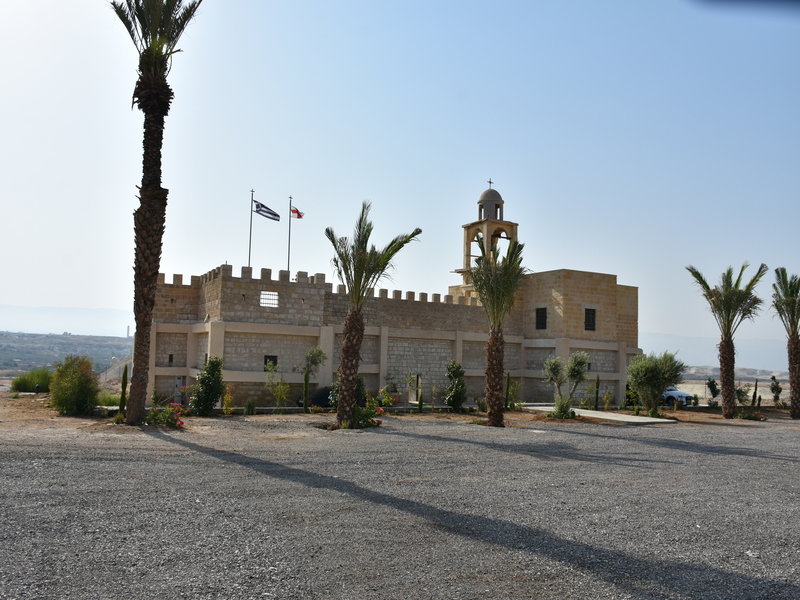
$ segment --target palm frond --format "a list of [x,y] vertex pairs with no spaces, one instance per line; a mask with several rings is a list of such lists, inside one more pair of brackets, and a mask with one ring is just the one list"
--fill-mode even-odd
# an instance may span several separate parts
[[506,316],[513,310],[516,295],[522,284],[523,278],[527,271],[522,265],[522,252],[524,245],[514,240],[510,242],[505,257],[498,259],[497,250],[494,246],[487,252],[483,238],[479,235],[476,240],[481,254],[476,258],[474,266],[470,268],[470,276],[479,299],[486,313],[490,329],[497,330],[501,328]]
[[203,0],[193,0],[185,4],[180,0],[111,0],[110,5],[128,32],[140,56],[139,69],[141,74],[155,74],[164,77],[169,72],[171,56],[180,51],[176,47],[189,22],[193,19]]
[[369,218],[371,203],[366,200],[362,205],[361,212],[357,220],[352,238],[337,236],[331,227],[326,228],[325,234],[335,250],[332,264],[339,280],[345,285],[349,304],[357,310],[362,310],[366,302],[374,293],[374,289],[380,281],[388,276],[388,272],[392,267],[392,261],[396,254],[407,244],[416,239],[423,230],[416,228],[412,233],[396,236],[387,246],[380,250],[370,243],[370,238],[373,231],[373,225]]
[[712,288],[699,270],[692,266],[686,267],[700,289],[719,328],[722,339],[732,339],[739,326],[746,320],[752,320],[758,313],[763,302],[755,293],[755,288],[768,270],[766,264],[761,264],[756,273],[746,284],[742,285],[745,271],[749,265],[748,261],[744,262],[735,280],[733,268],[729,267],[721,276],[719,284]]
[[773,301],[772,306],[782,322],[789,337],[796,337],[800,332],[800,277],[793,275],[789,276],[785,268],[781,267],[775,270],[776,281],[773,285]]

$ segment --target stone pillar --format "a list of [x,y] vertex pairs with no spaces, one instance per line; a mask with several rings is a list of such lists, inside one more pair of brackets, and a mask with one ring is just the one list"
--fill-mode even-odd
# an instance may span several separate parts
[[381,326],[379,336],[379,372],[378,389],[382,388],[385,384],[386,378],[388,371],[389,345],[389,327]]
[[210,358],[216,356],[224,360],[225,322],[220,321],[213,321],[209,323],[208,352],[208,357]]
[[320,366],[317,378],[320,386],[330,386],[333,381],[333,366],[337,358],[334,355],[334,334],[333,327],[329,326],[324,326],[319,328],[318,344],[322,349],[328,358],[324,364]]

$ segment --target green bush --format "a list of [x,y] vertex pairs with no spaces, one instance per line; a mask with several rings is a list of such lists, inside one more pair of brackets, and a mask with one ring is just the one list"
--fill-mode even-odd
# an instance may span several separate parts
[[197,380],[191,402],[191,409],[194,415],[203,417],[208,416],[212,411],[216,403],[223,397],[225,390],[222,374],[222,368],[223,360],[219,357],[210,357],[203,369],[198,373]]
[[446,364],[446,375],[448,379],[448,384],[444,393],[444,402],[455,412],[461,412],[463,405],[466,400],[465,372],[460,363],[456,362],[454,359]]
[[87,356],[79,356],[71,355],[66,357],[63,363],[56,363],[56,369],[51,382],[51,407],[56,410],[62,415],[87,415],[91,414],[97,403],[99,392],[97,377],[92,370],[92,364]]
[[36,385],[39,385],[39,392],[46,393],[50,391],[50,384],[53,375],[49,369],[45,367],[41,367],[20,375],[12,380],[11,387],[12,392],[36,392]]
[[244,415],[256,415],[256,400],[251,397],[246,399],[243,411]]
[[120,396],[105,390],[100,392],[97,401],[97,405],[102,406],[108,407],[109,406],[118,407],[120,402]]

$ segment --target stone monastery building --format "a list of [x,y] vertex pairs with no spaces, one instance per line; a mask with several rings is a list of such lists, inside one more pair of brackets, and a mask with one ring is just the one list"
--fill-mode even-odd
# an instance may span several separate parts
[[[312,346],[321,346],[328,358],[312,381],[312,386],[330,386],[338,366],[343,324],[348,308],[343,286],[326,282],[325,275],[279,271],[275,279],[270,269],[262,269],[256,278],[249,266],[235,276],[231,265],[221,266],[184,284],[182,275],[174,275],[171,284],[160,273],[151,339],[150,387],[167,396],[183,385],[191,385],[208,357],[222,357],[224,381],[233,384],[236,405],[253,396],[262,407],[273,402],[266,390],[264,366],[268,360],[281,365],[285,379],[291,384],[291,401],[301,395],[302,375],[291,370]],[[522,385],[519,398],[529,402],[553,402],[553,385],[543,383],[543,362],[554,354],[565,358],[581,349],[590,355],[589,385],[600,375],[601,397],[608,389],[617,404],[625,391],[626,368],[630,358],[638,352],[638,288],[618,284],[615,275],[561,269],[527,275],[513,311],[504,322],[505,367]],[[450,287],[447,295],[381,290],[365,307],[365,330],[360,371],[372,393],[393,380],[401,391],[408,370],[421,375],[425,399],[430,400],[433,384],[442,392],[446,386],[445,364],[453,359],[461,363],[466,372],[468,398],[472,401],[483,396],[487,321],[466,273],[473,258],[476,236],[516,240],[518,224],[504,220],[503,199],[495,189],[488,189],[478,199],[478,221],[464,225],[462,284]]]

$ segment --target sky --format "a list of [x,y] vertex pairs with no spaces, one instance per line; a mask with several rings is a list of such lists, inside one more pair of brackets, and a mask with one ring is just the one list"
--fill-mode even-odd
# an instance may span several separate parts
[[[800,219],[800,10],[780,1],[755,8],[750,3],[694,0],[511,0],[505,1],[205,0],[180,42],[168,80],[176,95],[165,127],[162,183],[170,190],[161,272],[197,276],[228,262],[236,274],[248,261],[251,195],[283,216],[279,224],[255,215],[252,226],[251,266],[286,270],[289,195],[306,217],[292,221],[291,272],[323,273],[334,281],[325,227],[349,235],[363,200],[371,200],[376,244],[420,226],[422,236],[398,255],[389,289],[443,294],[461,279],[463,225],[478,219],[477,201],[491,179],[505,201],[505,218],[518,223],[527,268],[537,272],[563,268],[617,274],[619,283],[639,287],[639,329],[642,334],[708,339],[708,364],[714,364],[716,325],[685,267],[693,264],[714,284],[729,265],[766,263],[771,269],[758,288],[765,310],[736,334],[741,352],[747,339],[785,341],[785,332],[769,308],[774,267],[800,272],[795,230]],[[99,0],[0,2],[0,66],[7,82],[0,88],[0,192],[3,226],[0,241],[0,306],[124,310],[132,316],[133,213],[141,174],[142,113],[130,107],[138,60],[133,44],[106,1]],[[786,369],[779,358],[747,358],[752,368]]]

